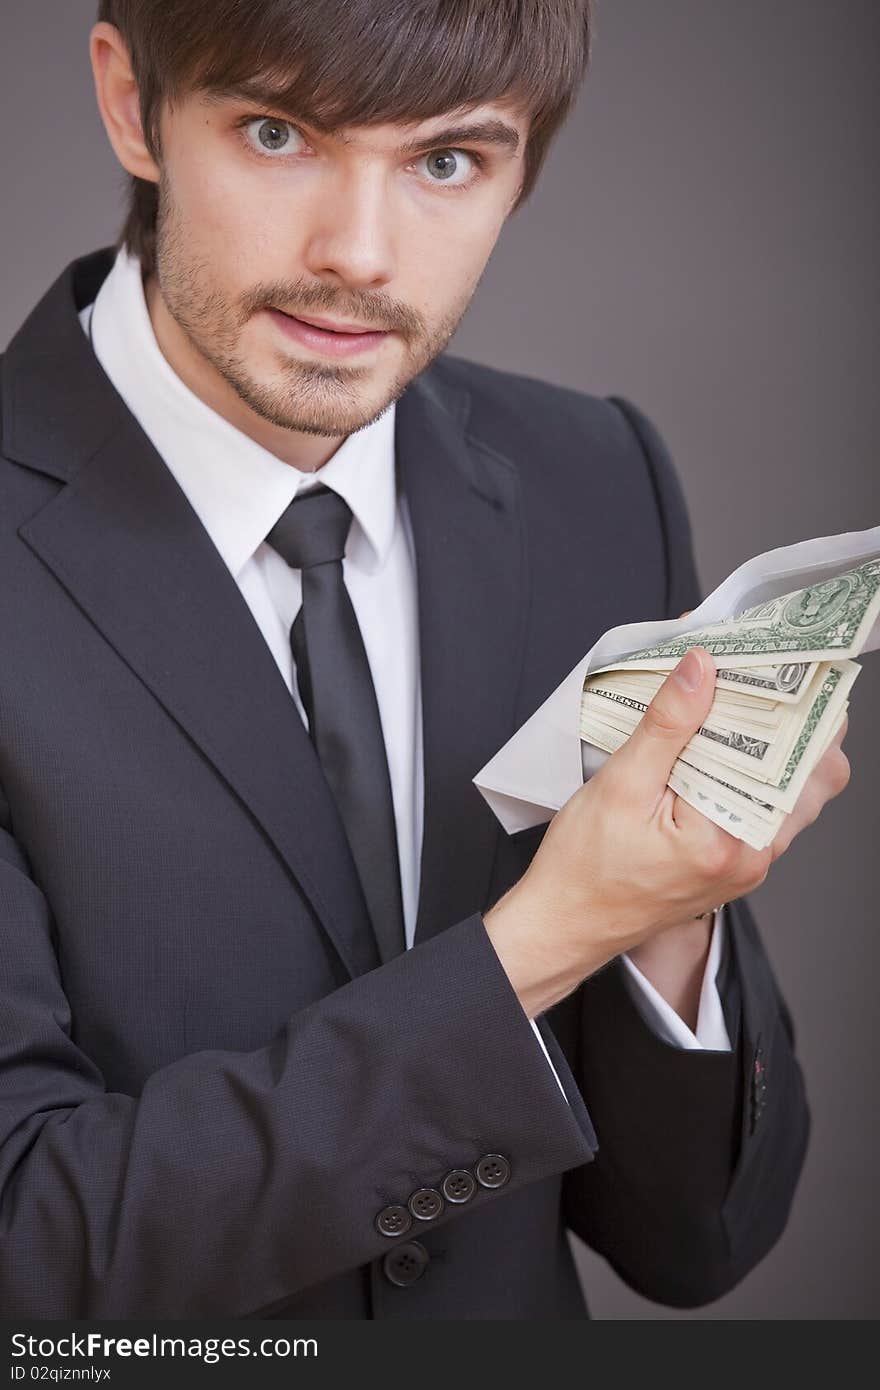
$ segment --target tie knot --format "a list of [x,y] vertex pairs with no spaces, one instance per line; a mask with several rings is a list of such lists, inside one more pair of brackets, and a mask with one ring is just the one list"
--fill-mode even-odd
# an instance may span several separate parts
[[343,558],[352,518],[351,510],[342,497],[322,485],[295,497],[265,538],[267,543],[275,549],[292,568],[306,569]]

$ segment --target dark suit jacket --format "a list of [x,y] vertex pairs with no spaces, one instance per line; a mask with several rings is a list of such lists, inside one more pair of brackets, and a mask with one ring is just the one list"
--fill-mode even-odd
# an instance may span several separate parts
[[[636,1014],[614,962],[542,1017],[540,1027],[571,1104],[565,1102],[486,934],[481,915],[525,869],[545,828],[506,837],[470,779],[609,626],[677,613],[699,601],[683,497],[661,440],[637,409],[442,356],[398,402],[396,454],[415,529],[421,633],[426,793],[421,892],[415,947],[381,966],[349,851],[309,738],[246,603],[179,487],[101,370],[75,316],[110,270],[109,248],[73,262],[34,309],[3,357],[0,535],[0,1310],[6,1317],[579,1318],[587,1316],[565,1230],[576,1232],[646,1296],[680,1306],[706,1302],[732,1287],[782,1232],[803,1158],[809,1121],[789,1021],[746,901],[734,903],[723,995],[734,1052],[686,1054],[659,1041]],[[490,1154],[489,1185],[395,1237],[377,1230],[377,1213]],[[429,1257],[417,1281],[405,1247],[416,1238]]]

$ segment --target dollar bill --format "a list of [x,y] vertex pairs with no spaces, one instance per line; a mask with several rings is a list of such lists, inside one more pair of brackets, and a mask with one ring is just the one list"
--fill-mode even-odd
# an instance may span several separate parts
[[716,776],[724,776],[734,785],[787,812],[792,810],[809,775],[830,742],[829,732],[839,726],[841,709],[846,705],[849,691],[861,669],[858,663],[832,664],[817,693],[784,767],[776,782],[770,783],[753,778],[745,778],[721,759],[706,758],[698,749],[695,753],[689,744],[682,753],[682,759],[697,769]]
[[735,616],[618,658],[613,666],[598,668],[594,675],[610,669],[639,669],[670,670],[691,646],[704,646],[726,669],[761,667],[763,658],[777,667],[782,656],[794,658],[797,663],[819,662],[858,655],[880,612],[880,559],[872,559],[851,570],[744,610]]
[[671,789],[720,826],[758,848],[769,844],[794,806],[811,772],[832,742],[843,721],[860,665],[851,658],[861,650],[880,614],[880,559],[874,558],[846,572],[742,610],[733,617],[623,656],[585,677],[581,700],[581,738],[606,752],[615,752],[637,727],[658,689],[685,652],[698,644],[711,652],[718,662],[713,702],[705,721],[679,755],[669,779]]
[[[715,667],[715,690],[727,701],[753,709],[764,704],[774,709],[781,705],[797,705],[816,673],[819,662],[786,662],[767,666]],[[642,682],[645,688],[657,689],[669,673],[669,667],[664,671],[646,670],[639,667],[625,671],[605,666],[605,670],[613,670],[618,681],[626,674],[628,680]]]
[[[755,732],[745,723],[734,719],[714,701],[707,719],[688,745],[694,766],[711,768],[719,763],[730,771],[738,771],[760,782],[779,786],[793,756],[802,745],[802,734],[805,724],[813,725],[816,710],[824,710],[828,704],[848,698],[848,692],[860,669],[856,662],[819,663],[809,697],[802,710],[786,709],[777,726]],[[593,677],[586,684],[581,708],[625,731],[632,732],[646,711],[649,703],[624,690],[616,689],[613,682]],[[844,688],[834,696],[841,681]]]
[[795,703],[799,700],[815,673],[817,662],[806,662],[801,661],[769,664],[765,667],[757,666],[745,666],[741,668],[719,667],[716,672],[716,688],[726,690],[770,696],[777,701]]

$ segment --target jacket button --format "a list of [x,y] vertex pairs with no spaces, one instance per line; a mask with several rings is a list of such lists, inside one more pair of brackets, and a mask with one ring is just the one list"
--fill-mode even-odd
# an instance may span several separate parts
[[439,1191],[428,1187],[418,1189],[412,1193],[408,1201],[408,1207],[413,1216],[422,1221],[431,1221],[437,1218],[443,1210],[444,1201]]
[[511,1172],[510,1164],[504,1156],[499,1154],[485,1154],[476,1165],[475,1171],[478,1182],[485,1188],[493,1189],[500,1188],[508,1182]]
[[420,1278],[429,1262],[430,1258],[426,1249],[419,1241],[414,1240],[405,1243],[386,1254],[383,1260],[383,1271],[388,1281],[399,1287],[406,1287]]
[[466,1169],[455,1169],[448,1172],[441,1183],[441,1191],[444,1197],[451,1203],[464,1203],[470,1200],[476,1191],[477,1184],[471,1172]]
[[388,1205],[376,1217],[375,1225],[380,1234],[389,1237],[397,1237],[407,1232],[413,1224],[411,1214],[405,1206],[399,1205]]

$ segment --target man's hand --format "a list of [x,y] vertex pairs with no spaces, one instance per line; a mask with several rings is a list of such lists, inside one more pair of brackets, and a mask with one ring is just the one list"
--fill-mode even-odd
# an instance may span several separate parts
[[[714,917],[704,920],[696,919],[661,931],[628,952],[630,959],[666,1001],[692,1030],[696,1030],[705,968],[710,946]],[[770,849],[774,860],[787,849],[796,834],[814,821],[825,804],[844,789],[850,777],[849,763],[840,748],[847,726],[846,718],[831,746],[814,769],[792,811],[780,829]]]
[[[628,954],[630,959],[692,1030],[696,1030],[703,979],[710,946],[714,917],[707,920],[695,919],[657,933],[647,941],[631,949]],[[772,861],[777,859],[789,846],[797,834],[816,819],[823,806],[847,786],[850,776],[850,765],[840,746],[849,726],[846,716],[832,743],[808,779],[792,811],[782,825],[771,846]],[[687,610],[679,616],[686,617],[691,610]]]
[[704,721],[713,699],[715,667],[711,655],[699,646],[688,653],[661,686],[631,737],[555,815],[527,872],[484,918],[488,932],[527,1012],[541,1012],[614,957],[728,899],[742,895],[762,883],[771,862],[770,850],[756,851],[710,822],[667,787],[667,778],[680,752]]
[[[688,924],[702,930],[702,950],[707,942],[706,923],[693,923],[698,914],[756,889],[764,880],[772,862],[848,781],[848,764],[840,748],[843,728],[809,779],[795,808],[772,845],[759,852],[722,830],[672,792],[666,784],[675,760],[707,716],[714,694],[715,665],[711,654],[696,646],[664,681],[632,736],[555,815],[530,866],[518,883],[484,916],[486,929],[529,1017],[545,1010],[615,956],[627,950],[637,962],[638,947],[666,933],[682,947]],[[687,956],[692,977],[694,952]]]

